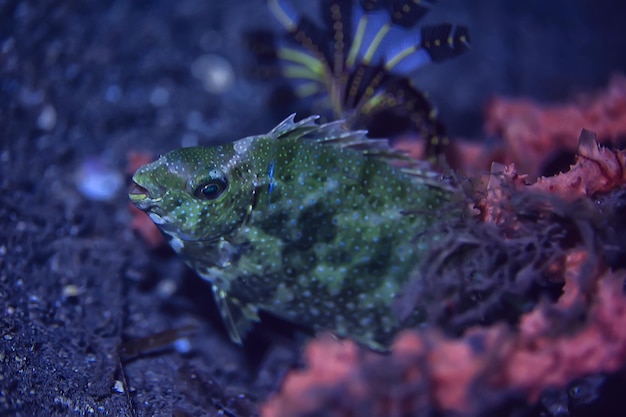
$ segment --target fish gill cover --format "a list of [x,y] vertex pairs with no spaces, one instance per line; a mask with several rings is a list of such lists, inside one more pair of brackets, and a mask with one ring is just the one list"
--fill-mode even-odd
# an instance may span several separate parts
[[428,156],[440,154],[449,140],[444,126],[426,95],[413,84],[409,76],[418,69],[432,62],[438,63],[458,56],[469,49],[469,33],[467,27],[444,23],[419,27],[419,22],[437,1],[385,0],[325,0],[320,2],[321,25],[298,11],[288,0],[268,0],[268,6],[286,33],[280,36],[265,30],[257,30],[247,33],[247,43],[255,55],[255,71],[257,75],[278,75],[289,81],[288,92],[293,92],[299,101],[311,104],[315,113],[325,114],[330,120],[345,119],[350,129],[366,128],[372,137],[392,137],[408,131],[416,132],[426,143]]

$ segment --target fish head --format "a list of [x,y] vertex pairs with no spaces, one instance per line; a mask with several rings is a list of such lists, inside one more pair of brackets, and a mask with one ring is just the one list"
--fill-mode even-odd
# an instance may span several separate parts
[[249,178],[251,170],[237,158],[232,146],[226,146],[184,148],[172,151],[162,156],[157,160],[139,168],[133,177],[133,183],[129,192],[129,198],[134,205],[145,212],[163,232],[184,242],[212,241],[230,233],[244,223],[254,204],[255,194],[254,182]]

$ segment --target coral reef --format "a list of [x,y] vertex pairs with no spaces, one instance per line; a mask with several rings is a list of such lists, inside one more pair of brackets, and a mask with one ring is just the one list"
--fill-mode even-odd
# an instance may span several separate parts
[[566,151],[575,152],[577,145],[576,137],[583,128],[597,133],[600,143],[618,143],[626,137],[626,78],[622,75],[614,75],[605,90],[594,94],[582,95],[572,103],[557,105],[542,105],[527,99],[518,99],[494,98],[486,109],[485,131],[490,134],[504,139],[501,163],[515,163],[520,172],[536,176],[540,175],[550,159],[556,157],[557,153]]

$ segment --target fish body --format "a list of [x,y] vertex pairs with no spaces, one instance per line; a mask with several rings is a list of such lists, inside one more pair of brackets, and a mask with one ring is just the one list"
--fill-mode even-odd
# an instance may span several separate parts
[[296,123],[291,116],[267,134],[245,138],[223,146],[178,149],[139,169],[133,177],[135,185],[130,194],[131,201],[147,213],[168,238],[170,244],[199,275],[212,283],[213,292],[232,340],[239,344],[260,309],[290,321],[353,338],[373,348],[385,348],[400,328],[414,325],[424,318],[417,312],[405,321],[398,320],[391,307],[393,300],[421,260],[429,245],[421,235],[439,218],[450,197],[448,190],[432,184],[414,169],[394,166],[400,159],[387,147],[386,142],[367,138],[364,131],[345,131],[338,122],[318,126],[312,117]]

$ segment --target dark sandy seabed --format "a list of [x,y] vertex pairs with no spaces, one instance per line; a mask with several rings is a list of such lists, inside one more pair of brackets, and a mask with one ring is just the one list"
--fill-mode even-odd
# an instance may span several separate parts
[[[290,113],[291,109],[265,105],[272,84],[252,81],[245,76],[247,56],[239,38],[245,28],[270,27],[271,18],[262,1],[136,0],[102,1],[0,1],[0,338],[0,415],[32,416],[99,415],[133,416],[186,415],[255,415],[258,404],[280,385],[281,376],[298,360],[298,333],[292,327],[272,318],[257,326],[243,348],[230,344],[212,301],[209,286],[185,268],[169,250],[151,250],[129,228],[131,218],[125,193],[129,178],[125,170],[129,151],[151,151],[155,155],[188,143],[211,144],[263,132]],[[474,46],[470,54],[440,66],[430,66],[416,74],[417,84],[430,92],[454,136],[481,137],[481,107],[494,94],[531,97],[542,101],[563,100],[580,91],[605,85],[612,71],[626,70],[626,36],[618,18],[626,13],[623,1],[537,1],[521,2],[444,0],[439,3],[427,21],[452,21],[469,25]],[[223,56],[233,67],[233,85],[223,93],[208,93],[190,69],[195,59],[206,54]],[[110,201],[93,201],[75,186],[86,178],[79,168],[98,169],[98,163],[124,176],[121,187]],[[192,326],[188,352],[165,345],[121,360],[122,344],[171,329],[186,329]]]

